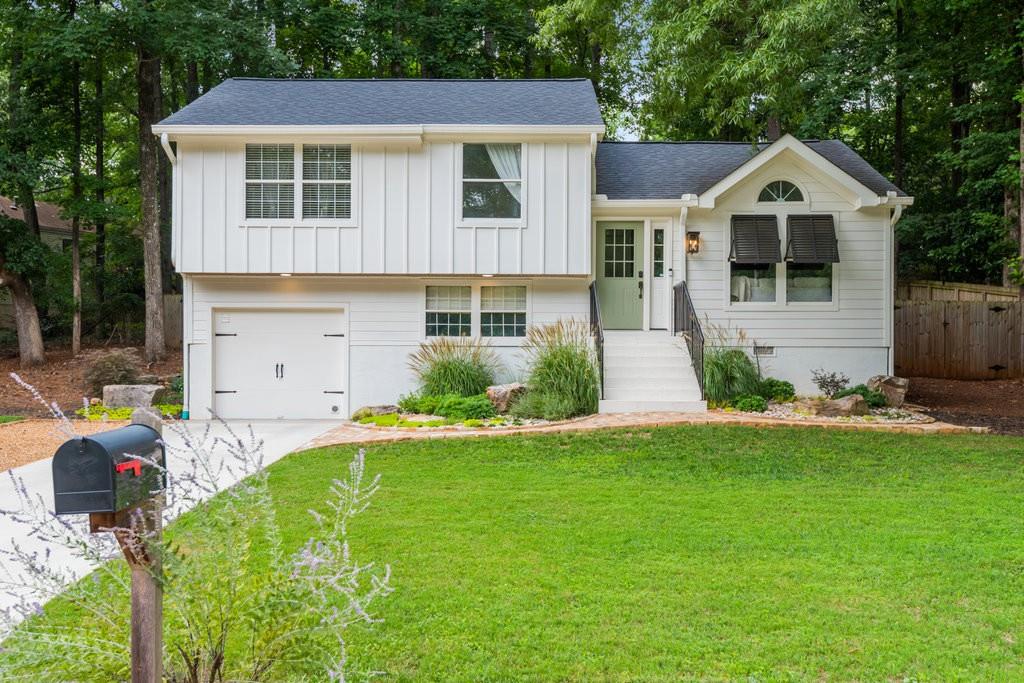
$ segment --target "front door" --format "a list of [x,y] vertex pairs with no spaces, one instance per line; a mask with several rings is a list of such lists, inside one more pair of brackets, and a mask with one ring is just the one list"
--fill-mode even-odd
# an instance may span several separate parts
[[644,250],[643,246],[644,224],[640,222],[599,222],[598,227],[598,246],[599,262],[597,268],[597,286],[603,326],[607,329],[642,329],[644,296],[642,267]]

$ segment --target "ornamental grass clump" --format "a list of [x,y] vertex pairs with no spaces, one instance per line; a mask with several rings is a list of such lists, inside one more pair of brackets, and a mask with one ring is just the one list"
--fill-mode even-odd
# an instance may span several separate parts
[[599,396],[599,375],[589,326],[581,321],[569,320],[542,326],[532,327],[528,330],[524,346],[528,359],[527,391],[512,408],[512,415],[526,418],[563,419],[597,412]]
[[409,366],[416,374],[420,383],[420,396],[442,396],[450,394],[461,396],[472,396],[484,393],[489,385],[494,385],[498,362],[492,349],[478,339],[441,337],[432,339],[422,344],[416,352],[410,355]]
[[747,354],[741,349],[718,347],[708,347],[704,353],[704,370],[705,394],[708,400],[717,403],[728,403],[741,396],[757,395],[761,386],[761,382],[757,369]]

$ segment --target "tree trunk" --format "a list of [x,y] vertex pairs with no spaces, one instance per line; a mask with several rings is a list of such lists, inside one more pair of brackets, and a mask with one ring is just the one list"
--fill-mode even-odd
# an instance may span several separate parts
[[[98,304],[104,303],[106,222],[104,217],[105,201],[105,176],[104,139],[105,135],[104,114],[104,98],[103,94],[104,78],[102,51],[98,51],[94,84],[96,102],[95,107],[94,133],[95,143],[95,177],[96,183],[94,195],[97,206],[97,218],[95,224],[95,288]],[[98,6],[100,0],[95,0]]]
[[[1024,106],[1018,105],[1018,118],[1019,172],[1017,206],[1017,227],[1018,255],[1020,259],[1020,267],[1024,270]],[[1017,56],[1024,71],[1024,50]],[[1024,280],[1019,282],[1021,298],[1024,301]],[[1021,89],[1024,90],[1024,79],[1022,79]]]
[[150,128],[160,117],[160,58],[149,51],[145,44],[139,44],[138,49],[138,62],[136,75],[138,94],[140,190],[144,259],[145,308],[145,354],[147,361],[154,362],[163,359],[166,354],[164,330],[160,216],[158,204],[159,190],[159,171],[158,144]]
[[905,38],[904,17],[904,11],[903,6],[897,3],[895,21],[895,48],[896,54],[895,75],[894,130],[893,166],[894,184],[902,190],[905,178],[905,160],[904,156],[905,138],[905,100],[906,92],[905,75],[903,69],[903,42]]
[[[952,109],[952,116],[950,128],[951,151],[954,157],[950,178],[951,187],[954,197],[958,195],[964,181],[964,175],[959,155],[962,149],[962,141],[969,135],[970,125],[963,108],[970,102],[971,82],[967,79],[962,63],[955,60],[953,66],[950,83],[950,102]],[[954,48],[961,43],[960,36],[961,30],[959,24],[954,22],[952,43]]]
[[[71,268],[73,311],[72,332],[72,356],[78,356],[81,349],[82,309],[80,245],[80,217],[82,197],[81,169],[82,165],[81,152],[82,138],[81,83],[80,64],[76,59],[72,66],[72,123],[73,133],[71,163],[72,179],[72,261]],[[75,22],[77,7],[77,0],[69,0],[69,22]]]
[[601,76],[603,72],[602,68],[603,54],[602,46],[595,39],[591,46],[591,53],[590,76],[595,92],[596,96],[600,102],[602,94],[602,85]]
[[5,260],[0,256],[0,284],[7,287],[11,293],[18,341],[21,367],[25,368],[45,363],[45,354],[39,317],[34,301],[31,285],[22,275],[9,271],[5,267]]
[[186,90],[186,103],[190,103],[199,97],[199,81],[198,66],[197,61],[193,60],[188,62],[187,67]]

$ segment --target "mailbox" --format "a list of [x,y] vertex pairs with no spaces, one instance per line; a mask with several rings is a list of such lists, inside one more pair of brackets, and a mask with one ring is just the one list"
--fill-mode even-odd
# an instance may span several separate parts
[[[111,513],[127,509],[152,497],[166,486],[165,453],[158,431],[141,423],[85,437],[79,437],[69,440],[59,447],[53,458],[52,466],[56,514]],[[156,467],[151,463],[159,463],[160,467]]]

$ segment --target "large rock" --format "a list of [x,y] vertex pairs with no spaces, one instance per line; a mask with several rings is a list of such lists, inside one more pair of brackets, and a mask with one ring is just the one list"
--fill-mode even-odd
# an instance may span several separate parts
[[878,375],[870,378],[867,382],[867,387],[872,390],[878,391],[884,394],[886,398],[888,407],[900,407],[904,404],[907,393],[909,389],[909,379],[888,375]]
[[393,405],[387,404],[388,405],[365,406],[355,411],[351,416],[351,421],[358,421],[370,417],[389,414],[398,413],[400,409],[397,405]]
[[526,392],[526,386],[519,382],[506,384],[489,386],[486,390],[486,395],[498,413],[506,413],[513,402]]
[[865,399],[857,394],[837,399],[829,400],[822,402],[818,408],[817,415],[828,417],[842,417],[866,415],[869,413],[869,407]]
[[103,403],[105,407],[112,408],[122,407],[145,408],[161,403],[166,392],[166,388],[158,384],[139,384],[135,385],[108,385],[103,387]]

